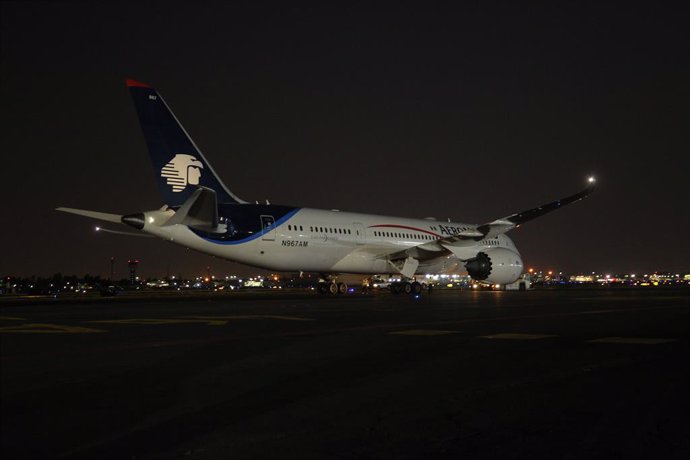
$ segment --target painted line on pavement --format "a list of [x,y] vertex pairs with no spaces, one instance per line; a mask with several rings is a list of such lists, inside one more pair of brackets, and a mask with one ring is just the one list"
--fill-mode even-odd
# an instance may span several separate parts
[[483,338],[492,339],[522,340],[535,340],[554,337],[558,335],[540,334],[512,333],[500,333],[490,335],[482,336]]
[[291,316],[271,315],[240,315],[218,316],[198,316],[179,316],[178,318],[192,319],[209,320],[253,320],[268,319],[288,321],[314,321],[314,318],[295,317]]
[[587,341],[590,343],[602,343],[625,344],[655,345],[658,344],[674,342],[677,340],[675,339],[653,338],[631,337],[606,337]]
[[397,335],[420,336],[436,336],[454,334],[460,333],[460,331],[438,330],[405,330],[399,331],[389,332],[389,335]]
[[46,333],[50,334],[61,333],[97,333],[108,332],[103,330],[76,326],[59,325],[51,324],[34,323],[30,324],[25,324],[14,326],[0,327],[0,333]]
[[191,323],[198,324],[203,324],[215,326],[223,326],[227,324],[228,320],[197,319],[171,319],[159,318],[155,319],[145,318],[132,318],[128,319],[108,320],[102,320],[86,321],[86,323],[111,324],[142,325],[158,325],[181,324],[187,324]]

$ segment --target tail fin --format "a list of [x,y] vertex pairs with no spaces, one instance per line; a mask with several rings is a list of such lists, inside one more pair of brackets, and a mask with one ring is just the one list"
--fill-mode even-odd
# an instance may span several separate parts
[[213,169],[162,98],[154,88],[149,85],[133,80],[126,80],[136,108],[152,161],[156,178],[165,203],[172,207],[181,206],[200,185],[215,190],[219,203],[246,203],[230,192],[218,177]]

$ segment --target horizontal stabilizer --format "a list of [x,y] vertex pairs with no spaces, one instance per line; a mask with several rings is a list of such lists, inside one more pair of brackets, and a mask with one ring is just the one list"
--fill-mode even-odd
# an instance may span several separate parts
[[179,224],[188,226],[198,230],[214,233],[224,233],[227,226],[219,224],[217,199],[215,191],[211,189],[203,187],[198,187],[169,220],[164,224],[167,226]]
[[122,223],[122,215],[99,212],[79,209],[62,207],[59,207],[55,210],[59,211],[78,215],[104,221],[115,223]]
[[142,233],[126,232],[113,230],[106,228],[100,227],[96,227],[96,231],[98,232],[102,232],[112,234],[140,237],[152,238],[155,236],[148,234]]

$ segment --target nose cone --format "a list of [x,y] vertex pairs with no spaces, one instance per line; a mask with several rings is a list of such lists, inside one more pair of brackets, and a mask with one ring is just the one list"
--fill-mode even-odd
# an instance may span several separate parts
[[143,213],[134,214],[126,215],[121,218],[122,223],[129,225],[140,230],[144,228],[145,222],[145,217]]

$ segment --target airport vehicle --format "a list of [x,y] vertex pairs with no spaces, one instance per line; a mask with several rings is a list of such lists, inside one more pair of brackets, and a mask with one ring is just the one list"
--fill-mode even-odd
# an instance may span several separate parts
[[62,207],[58,210],[109,222],[125,224],[156,237],[225,259],[271,270],[321,273],[326,281],[319,286],[319,292],[335,294],[347,292],[347,284],[337,281],[337,274],[399,274],[403,280],[391,285],[392,292],[418,293],[422,286],[413,279],[416,274],[465,271],[475,280],[504,285],[516,281],[524,269],[519,251],[505,233],[526,222],[587,197],[594,190],[595,182],[591,176],[585,189],[570,196],[480,225],[345,212],[246,202],[228,189],[157,91],[150,85],[133,80],[127,80],[153,164],[155,174],[165,205],[160,209],[121,215]]

